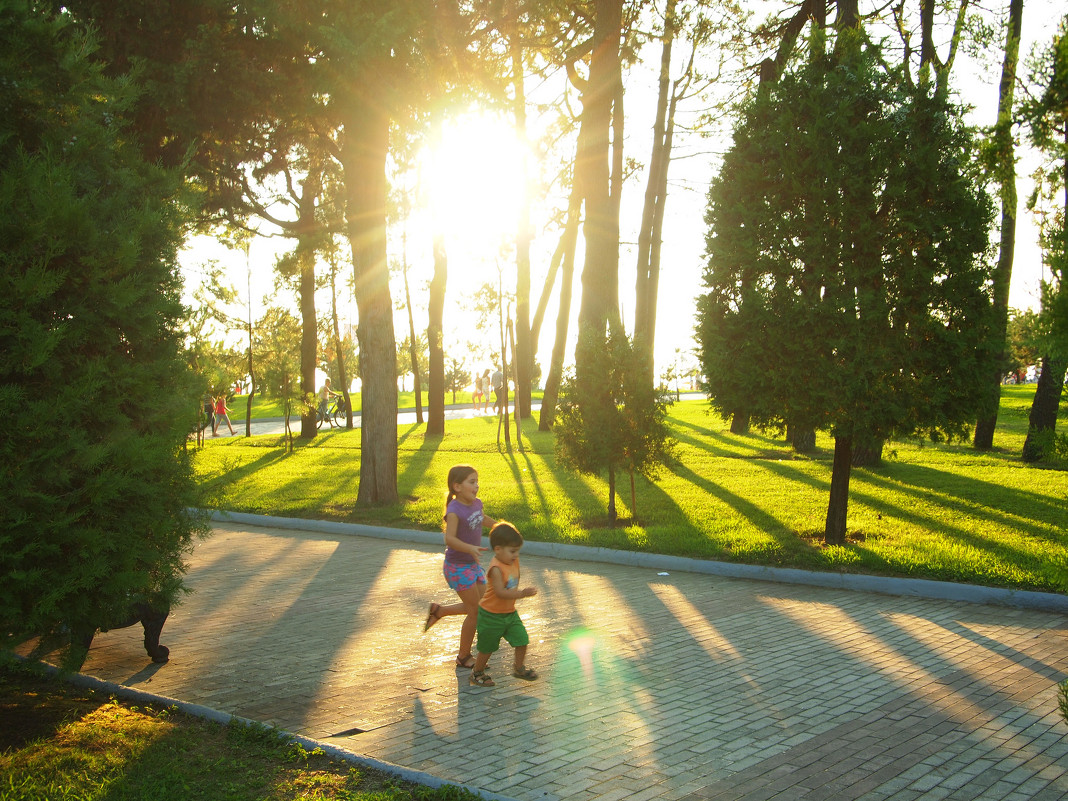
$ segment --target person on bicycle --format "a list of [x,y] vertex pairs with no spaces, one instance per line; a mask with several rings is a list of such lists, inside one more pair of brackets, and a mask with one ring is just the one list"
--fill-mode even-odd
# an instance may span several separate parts
[[327,410],[329,399],[333,397],[341,396],[342,393],[335,392],[331,388],[331,382],[328,376],[319,391],[319,402],[318,406],[321,419],[328,419],[327,414]]

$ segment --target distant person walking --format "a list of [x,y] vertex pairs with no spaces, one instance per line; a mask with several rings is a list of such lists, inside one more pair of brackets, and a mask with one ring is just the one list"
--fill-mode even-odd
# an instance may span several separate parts
[[208,392],[203,395],[202,402],[202,411],[204,418],[204,423],[200,428],[201,433],[210,426],[214,432],[214,426],[215,422],[214,415],[214,400]]
[[476,374],[474,379],[473,402],[473,410],[478,414],[480,407],[480,403],[483,403],[485,398],[485,384],[483,376]]
[[494,394],[495,406],[495,412],[501,415],[504,401],[504,378],[503,374],[499,369],[495,369],[491,379]]
[[225,420],[230,432],[231,437],[236,434],[228,416],[228,410],[226,404],[226,395],[220,395],[215,401],[214,413],[215,413],[213,424],[213,436],[218,436],[218,428],[221,420]]

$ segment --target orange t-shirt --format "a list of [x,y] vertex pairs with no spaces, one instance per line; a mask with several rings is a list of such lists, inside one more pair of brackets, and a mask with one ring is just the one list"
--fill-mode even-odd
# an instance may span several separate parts
[[[495,593],[492,582],[487,580],[486,590],[479,606],[490,612],[500,614],[507,614],[515,611],[515,598],[499,598]],[[494,557],[487,570],[487,575],[495,568],[499,569],[502,575],[502,581],[506,589],[514,590],[518,588],[520,575],[520,568],[518,556],[511,565],[506,565]]]

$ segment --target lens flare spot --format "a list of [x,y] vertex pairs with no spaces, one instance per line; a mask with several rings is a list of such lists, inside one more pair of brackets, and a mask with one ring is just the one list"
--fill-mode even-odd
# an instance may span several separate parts
[[587,677],[591,677],[593,673],[593,657],[597,644],[597,637],[589,631],[579,630],[572,634],[568,640],[568,647],[576,656],[583,672]]

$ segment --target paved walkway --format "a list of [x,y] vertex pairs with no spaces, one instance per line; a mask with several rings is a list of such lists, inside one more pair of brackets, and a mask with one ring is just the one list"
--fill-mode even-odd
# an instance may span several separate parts
[[220,523],[214,536],[196,547],[187,584],[196,591],[172,616],[163,632],[173,658],[163,667],[147,662],[137,629],[98,634],[83,671],[100,678],[282,727],[365,755],[516,799],[660,800],[939,799],[1068,799],[1068,730],[1057,709],[1056,684],[1068,675],[1068,619],[1057,613],[872,594],[524,555],[524,581],[540,587],[540,594],[519,604],[532,638],[529,661],[543,676],[532,684],[509,677],[510,649],[504,648],[489,663],[497,688],[474,688],[453,664],[460,617],[445,619],[425,635],[420,632],[428,601],[451,601],[441,575],[439,546]]

